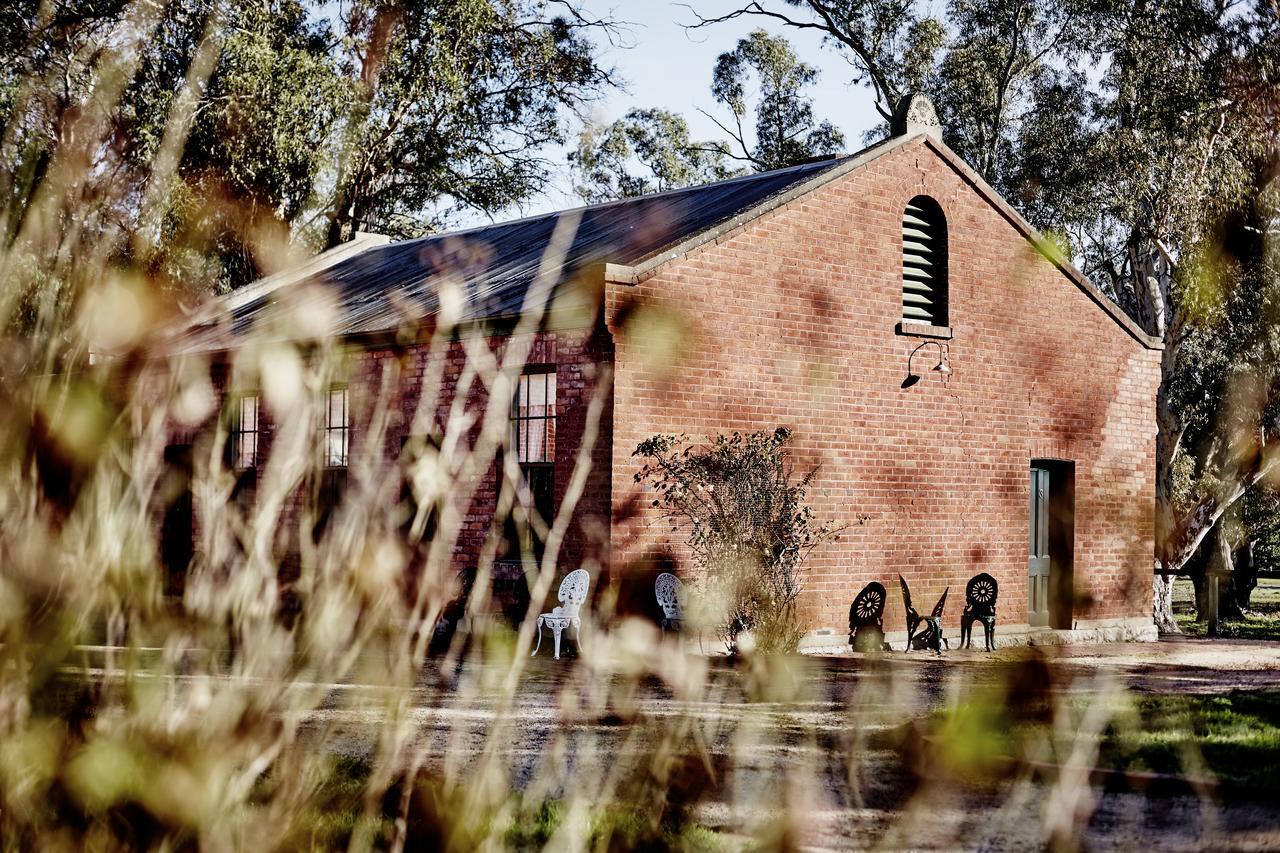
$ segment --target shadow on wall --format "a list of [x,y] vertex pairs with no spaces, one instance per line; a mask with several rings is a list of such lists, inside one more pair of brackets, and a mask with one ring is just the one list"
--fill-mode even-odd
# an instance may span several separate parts
[[633,616],[646,619],[656,625],[661,623],[663,614],[655,595],[655,584],[659,575],[666,573],[681,576],[679,560],[668,550],[663,548],[655,548],[625,566],[615,577],[616,593],[615,613],[619,617]]

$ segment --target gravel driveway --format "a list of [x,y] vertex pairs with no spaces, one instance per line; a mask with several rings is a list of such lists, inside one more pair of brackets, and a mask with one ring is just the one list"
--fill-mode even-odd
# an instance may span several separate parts
[[[790,700],[774,702],[747,701],[749,677],[723,660],[710,662],[708,701],[677,703],[659,683],[646,683],[619,709],[574,694],[574,661],[539,658],[527,670],[513,705],[498,717],[499,697],[486,673],[464,667],[451,677],[423,680],[410,714],[429,767],[465,766],[488,745],[495,746],[518,789],[536,784],[544,796],[548,779],[560,780],[557,797],[630,757],[643,758],[647,741],[635,731],[677,720],[696,719],[714,759],[733,764],[732,782],[703,801],[696,814],[701,823],[744,840],[769,814],[758,805],[775,801],[796,767],[806,768],[803,843],[815,849],[906,848],[1010,850],[1043,849],[1048,801],[1061,794],[1044,774],[1026,773],[993,787],[949,779],[937,784],[906,771],[900,750],[886,746],[884,734],[972,692],[1027,677],[1027,671],[1047,673],[1046,693],[1085,700],[1101,691],[1218,694],[1233,690],[1280,690],[1280,644],[1223,640],[1172,639],[1162,642],[954,652],[941,656],[894,653],[874,662],[855,655],[806,657]],[[1193,794],[1152,795],[1094,787],[1075,805],[1087,825],[1083,839],[1088,848],[1215,849],[1280,849],[1280,804]],[[362,709],[345,688],[342,699],[312,718],[349,754],[368,754],[374,744],[378,712]],[[860,743],[854,773],[850,772],[851,743]]]

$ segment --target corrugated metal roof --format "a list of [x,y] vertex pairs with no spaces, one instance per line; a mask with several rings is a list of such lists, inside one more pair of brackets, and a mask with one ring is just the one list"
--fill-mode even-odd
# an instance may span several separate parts
[[[465,293],[460,316],[471,319],[517,315],[548,251],[558,221],[578,219],[571,244],[557,269],[549,270],[553,285],[561,284],[588,265],[600,263],[635,264],[710,228],[842,163],[844,159],[831,159],[724,181],[369,248],[296,283],[327,283],[337,300],[338,318],[333,333],[342,335],[393,329],[408,316],[428,316],[439,309],[438,290],[442,277],[449,276]],[[219,322],[192,329],[179,348],[188,351],[225,347],[250,330],[288,295],[289,288],[270,288],[248,299],[231,294],[221,308]]]

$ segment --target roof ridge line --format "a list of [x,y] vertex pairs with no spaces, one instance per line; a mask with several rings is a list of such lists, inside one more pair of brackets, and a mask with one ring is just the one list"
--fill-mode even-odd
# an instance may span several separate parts
[[632,264],[610,264],[611,267],[628,269],[637,281],[650,276],[661,266],[709,242],[837,179],[875,159],[906,144],[923,134],[888,137],[840,160],[835,166],[818,172],[811,177],[786,187],[777,193],[725,220],[681,241],[660,249]]
[[601,209],[692,192],[739,182],[744,182],[806,169],[811,170],[823,163],[838,163],[856,156],[863,152],[859,151],[851,155],[834,156],[766,171],[738,175],[713,181],[668,189],[655,192],[553,210],[521,217],[471,226],[466,228],[435,233],[400,241],[392,241],[389,245],[400,246],[450,237],[467,235],[478,231],[522,224],[564,215]]
[[1066,257],[1052,257],[1040,248],[1048,241],[1044,234],[1021,215],[1007,200],[964,160],[939,139],[927,136],[924,143],[947,163],[1022,234],[1045,259],[1056,268],[1117,322],[1122,328],[1148,349],[1164,350],[1163,340],[1148,333],[1116,303],[1104,293]]

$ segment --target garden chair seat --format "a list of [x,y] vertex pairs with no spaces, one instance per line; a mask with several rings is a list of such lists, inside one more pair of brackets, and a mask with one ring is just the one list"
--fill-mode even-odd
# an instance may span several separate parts
[[920,616],[913,606],[908,585],[904,578],[899,573],[899,578],[903,596],[908,632],[906,651],[911,652],[912,648],[932,650],[941,655],[944,643],[949,649],[949,644],[942,632],[941,622],[949,589],[945,589],[929,616]]

